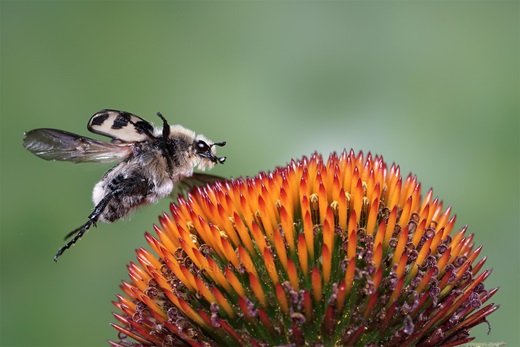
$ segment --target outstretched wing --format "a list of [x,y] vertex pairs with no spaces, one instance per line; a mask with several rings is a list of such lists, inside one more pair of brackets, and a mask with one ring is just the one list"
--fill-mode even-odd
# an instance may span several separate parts
[[170,194],[171,198],[176,199],[178,195],[186,195],[186,193],[191,191],[196,188],[202,186],[212,183],[220,181],[224,181],[227,179],[222,177],[214,175],[201,173],[193,173],[193,175],[189,177],[185,178],[180,181],[175,183],[174,190]]
[[92,116],[88,123],[88,130],[94,133],[104,135],[123,142],[138,142],[148,140],[153,137],[153,126],[143,119],[133,114],[124,111],[110,110],[106,109],[98,112]]
[[81,136],[61,130],[51,129],[36,129],[25,133],[23,145],[28,150],[39,157],[48,160],[72,161],[76,163],[85,162],[109,162],[120,161],[129,156],[132,152],[132,144],[117,144],[104,142]]

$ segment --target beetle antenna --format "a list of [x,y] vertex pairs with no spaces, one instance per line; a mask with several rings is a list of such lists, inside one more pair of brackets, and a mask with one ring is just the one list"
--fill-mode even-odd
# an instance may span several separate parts
[[161,118],[163,122],[163,130],[162,128],[163,137],[165,140],[169,137],[170,133],[170,127],[167,120],[166,120],[160,112],[157,112],[157,116]]

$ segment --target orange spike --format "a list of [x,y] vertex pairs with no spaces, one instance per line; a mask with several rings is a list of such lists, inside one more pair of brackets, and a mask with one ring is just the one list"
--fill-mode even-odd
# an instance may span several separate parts
[[391,295],[387,304],[387,309],[391,304],[395,303],[401,294],[401,293],[404,283],[405,278],[404,277],[400,277],[402,278],[399,278],[395,287]]
[[160,217],[159,219],[160,223],[163,228],[163,232],[167,235],[168,239],[175,245],[170,249],[175,249],[179,247],[180,247],[180,245],[178,241],[179,235],[176,224],[175,223],[168,214],[164,213]]
[[314,259],[314,229],[311,216],[310,211],[306,211],[303,220],[304,232],[306,243],[306,244],[311,261]]
[[282,205],[280,209],[280,219],[281,225],[284,235],[285,238],[288,244],[289,248],[291,252],[294,252],[295,248],[294,228],[294,224],[292,216],[289,215],[285,207]]
[[282,186],[280,189],[280,201],[282,206],[285,206],[286,209],[288,214],[292,216],[294,213],[294,202],[293,197],[291,194],[291,188],[289,183],[286,177],[284,177],[282,181]]
[[419,252],[418,256],[415,262],[419,265],[422,266],[424,265],[424,262],[429,253],[430,249],[430,244],[431,246],[432,239],[427,239],[429,240],[426,240]]
[[210,328],[195,310],[191,307],[189,305],[187,302],[180,298],[178,299],[180,306],[181,309],[184,313],[188,317],[203,328],[206,329],[210,329]]
[[142,263],[143,267],[150,266],[157,269],[160,269],[162,265],[156,257],[151,253],[147,250],[143,248],[140,248],[136,253],[137,255],[137,259]]
[[294,263],[291,259],[287,259],[287,272],[291,285],[295,291],[299,291],[299,281],[298,272]]
[[438,219],[437,224],[437,229],[441,230],[440,229],[446,226],[447,221],[448,222],[451,212],[452,208],[453,207],[449,206],[448,207],[442,214]]
[[347,225],[348,209],[346,194],[343,188],[342,187],[339,191],[338,198],[337,196],[336,200],[338,204],[337,210],[338,218],[338,226],[341,228],[342,232],[346,233],[347,229]]
[[222,241],[224,238],[225,233],[221,233],[221,232],[217,226],[213,224],[207,224],[207,228],[208,235],[211,235],[212,243],[208,244],[217,254],[219,258],[223,258],[224,257]]
[[451,232],[452,231],[455,224],[456,218],[456,216],[452,216],[454,217],[451,217],[447,223],[447,224],[444,229],[443,237],[441,238],[445,239]]
[[370,208],[368,214],[367,224],[366,228],[367,234],[372,235],[374,235],[376,232],[375,228],[377,220],[378,215],[379,203],[379,199],[375,198],[370,205]]
[[467,261],[471,264],[473,263],[480,253],[482,249],[483,246],[480,246],[468,256]]
[[453,257],[451,262],[450,260],[450,263],[458,256],[461,250],[463,245],[462,240],[466,230],[467,230],[467,226],[466,226],[460,230],[456,233],[452,239],[451,245],[455,245],[454,246],[452,250],[452,255]]
[[243,221],[240,217],[235,211],[233,214],[233,218],[235,230],[236,230],[242,241],[242,243],[250,253],[254,253],[255,252],[252,241],[250,237],[248,229],[245,225]]
[[429,213],[428,211],[425,211],[425,209],[429,208],[430,203],[432,202],[433,190],[431,189],[429,189],[423,201],[423,203],[420,210],[420,215],[423,217]]
[[433,255],[437,254],[437,248],[439,245],[442,239],[443,234],[443,230],[438,230],[434,237],[433,236],[432,242],[430,248],[432,252]]
[[379,267],[374,274],[372,280],[375,288],[377,289],[380,285],[382,280],[383,274],[383,268]]
[[287,255],[284,243],[284,240],[279,230],[277,229],[274,233],[273,235],[276,252],[284,270],[287,270]]
[[269,249],[265,248],[263,252],[263,258],[267,273],[271,279],[271,281],[275,284],[279,282],[278,273],[278,271],[276,267],[273,255]]
[[426,220],[424,219],[418,223],[418,224],[414,233],[411,241],[414,245],[416,247],[417,247],[421,239],[424,234],[426,224]]
[[380,244],[382,245],[384,241],[384,235],[385,237],[386,229],[387,225],[386,220],[383,219],[379,224],[375,235],[374,242],[374,247],[378,247],[376,246]]
[[246,271],[250,273],[256,273],[256,269],[252,260],[249,254],[246,250],[246,249],[241,246],[237,246],[239,247],[237,248],[240,261],[245,270]]
[[474,234],[472,234],[467,237],[463,239],[462,243],[461,254],[467,255],[471,250],[473,247],[472,241],[474,236]]
[[403,275],[406,268],[407,261],[408,257],[407,253],[403,254],[399,261],[396,271],[397,278],[401,278]]
[[340,174],[336,172],[334,172],[333,178],[331,183],[327,186],[329,194],[330,194],[329,201],[338,201],[338,195],[340,191],[342,188],[338,175]]
[[142,279],[137,277],[136,278],[134,274],[129,274],[129,276],[135,287],[132,288],[137,288],[140,292],[144,292],[147,288],[148,286],[146,282],[142,281]]
[[325,286],[326,285],[330,282],[331,273],[332,257],[331,251],[330,251],[328,247],[324,244],[322,248],[322,275]]
[[227,279],[233,288],[236,293],[241,297],[246,297],[246,293],[240,281],[233,272],[233,271],[226,267],[225,270],[225,275]]
[[437,202],[435,211],[434,212],[431,219],[434,226],[437,227],[438,227],[438,222],[441,217],[440,217],[443,207],[443,203],[442,201],[438,201],[438,199],[435,199],[435,202]]
[[[160,242],[153,236],[149,233],[147,232],[146,231],[144,235],[147,242],[152,248],[153,251],[157,253],[159,252],[159,248]],[[148,254],[145,253],[141,254],[138,253],[138,257],[139,255],[144,259],[142,260],[150,264],[150,261],[154,261],[152,260],[148,261],[147,258],[148,258]]]
[[339,314],[343,311],[346,294],[346,290],[345,279],[341,280],[338,286],[337,298],[335,307]]
[[376,184],[375,179],[374,169],[370,169],[368,177],[366,181],[366,197],[371,201],[375,200],[374,199],[373,195],[375,188]]
[[217,203],[217,209],[219,218],[221,223],[217,226],[222,230],[224,230],[226,234],[234,246],[240,244],[240,240],[238,235],[232,222],[232,218],[230,218],[229,213],[230,210],[224,210],[224,207],[219,203]]
[[366,308],[364,312],[363,317],[368,320],[368,319],[374,308],[377,302],[378,297],[377,292],[376,292],[369,297],[368,302],[366,306]]
[[299,183],[299,199],[302,203],[303,202],[303,198],[310,195],[311,193],[310,188],[308,182],[308,170],[305,168],[302,172],[302,176]]
[[[387,174],[387,170],[386,163],[384,163],[383,158],[379,157],[377,161],[376,160],[374,164],[375,174],[375,180],[376,184],[379,184],[380,188],[380,192],[383,192],[383,188],[385,187],[385,178]],[[384,200],[384,196],[379,196],[379,200]]]
[[315,302],[319,302],[321,301],[322,291],[322,280],[320,272],[318,268],[314,267],[311,273],[312,289],[313,295]]
[[307,290],[303,292],[303,308],[304,314],[308,323],[312,321],[312,312],[313,314],[312,302],[311,297],[309,291],[308,292]]
[[208,288],[199,276],[194,276],[194,280],[196,284],[197,291],[209,302],[214,302],[217,300],[216,299],[213,294]]
[[334,240],[334,216],[332,208],[328,205],[325,211],[327,212],[323,213],[325,216],[322,229],[323,244],[330,250],[334,249],[333,248]]
[[140,300],[144,303],[145,303],[148,308],[149,308],[155,313],[159,316],[164,319],[168,317],[167,316],[166,314],[159,306],[154,300],[145,295],[141,295]]
[[390,188],[391,191],[389,196],[388,207],[390,208],[399,207],[399,201],[401,194],[401,189],[402,179],[399,175],[399,177],[395,186]]
[[392,264],[395,264],[399,262],[408,241],[408,233],[409,231],[408,224],[400,233],[398,237],[398,242],[394,251],[394,255],[393,257]]
[[156,225],[154,223],[153,227],[160,240],[160,241],[164,246],[167,249],[173,250],[179,247],[180,243],[174,243],[172,239],[171,240],[167,233],[162,230]]
[[402,229],[409,223],[412,211],[412,198],[411,196],[402,204],[403,208],[401,212],[401,214],[399,218],[399,225]]
[[320,195],[320,186],[323,185],[322,168],[320,167],[318,167],[316,173],[316,174],[313,180],[311,180],[312,187],[313,189],[313,193]]
[[323,224],[326,217],[326,213],[328,206],[329,208],[327,197],[327,192],[323,183],[320,183],[319,186],[318,200],[319,208],[320,220],[320,224]]
[[204,215],[204,213],[201,208],[199,204],[195,201],[192,194],[190,193],[189,193],[187,198],[188,202],[189,205],[192,210],[194,215],[199,217]]
[[251,289],[252,289],[260,304],[265,307],[267,303],[266,304],[266,300],[264,292],[260,283],[258,279],[253,273],[249,273],[249,278]]
[[[263,224],[266,235],[270,238],[272,238],[272,234],[273,230],[277,228],[278,220],[273,210],[273,206],[269,202],[265,200],[270,197],[266,196],[264,200],[264,195],[260,195],[258,198],[258,202],[260,215],[262,219]],[[263,193],[267,194],[267,192]],[[265,186],[264,189],[265,191]]]
[[197,248],[191,240],[190,238],[190,241],[186,241],[185,239],[180,239],[181,247],[190,259],[193,260],[193,261],[198,268],[202,268],[201,267],[193,252],[194,251],[192,250]]
[[383,253],[382,244],[380,243],[376,244],[378,245],[374,244],[374,248],[375,247],[373,258],[374,264],[376,268],[379,268],[381,263]]
[[195,290],[190,281],[184,274],[181,268],[176,259],[170,259],[168,258],[164,260],[166,264],[169,268],[182,283],[191,291]]
[[128,270],[130,275],[132,275],[138,279],[138,281],[147,282],[151,277],[146,271],[134,263],[132,261],[127,267]]
[[472,271],[473,276],[474,276],[478,273],[479,273],[482,267],[485,263],[487,261],[487,257],[483,257],[477,264],[473,266]]
[[214,278],[216,283],[220,285],[225,289],[227,293],[231,294],[232,292],[232,288],[230,284],[224,275],[219,267],[211,257],[207,257],[208,267],[208,272],[210,272],[211,270],[212,275],[211,273],[212,278]]
[[127,304],[130,308],[134,307],[135,310],[135,303],[132,302],[133,299],[137,299],[133,296],[133,288],[135,288],[133,285],[125,281],[122,281],[122,283],[120,286],[120,288],[123,292],[125,294],[130,298],[128,299],[122,296],[119,298],[120,296],[121,295],[117,295],[117,296],[122,303],[126,303],[126,300],[134,306]]
[[352,162],[352,156],[349,154],[345,154],[345,155],[341,157],[344,158],[343,165],[343,170],[344,174],[343,179],[343,187],[349,192],[351,191],[352,177],[353,175],[354,165]]
[[267,247],[268,247],[265,239],[264,235],[256,222],[252,222],[252,226],[251,233],[256,244],[261,254],[262,254]]
[[394,206],[392,209],[390,214],[388,218],[387,225],[385,233],[384,242],[383,244],[385,248],[388,248],[390,239],[392,238],[396,223],[397,217],[397,206]]
[[234,250],[226,238],[222,238],[221,242],[222,244],[223,253],[228,261],[232,263],[235,267],[239,265],[239,260]]
[[432,221],[435,214],[437,214],[437,212],[439,208],[439,202],[437,198],[435,199],[434,199],[430,206],[429,212],[427,218],[426,225],[427,229],[429,227],[434,227],[434,225],[432,225]]
[[275,282],[275,293],[279,304],[281,309],[284,314],[288,314],[289,313],[289,309],[288,302],[286,297],[285,292],[281,284],[277,282],[276,284]]
[[349,263],[346,270],[345,277],[345,289],[346,295],[349,295],[353,285],[356,265],[355,258],[350,258]]
[[348,240],[347,249],[347,257],[348,259],[352,259],[356,257],[357,237],[357,222],[356,213],[353,211],[351,211],[348,228],[349,228]]
[[235,317],[235,313],[233,309],[225,297],[216,287],[212,287],[212,291],[218,305],[225,311],[227,315],[233,318]]
[[356,187],[358,183],[360,180],[359,176],[360,176],[358,167],[356,165],[353,169],[353,173],[351,178],[350,179],[350,185],[345,185],[346,188],[348,188],[348,192],[352,195],[356,194],[355,193]]
[[308,273],[308,254],[304,234],[300,234],[298,237],[298,251],[297,251],[300,268],[304,276],[307,278],[309,274]]
[[358,179],[356,186],[354,187],[351,196],[352,194],[352,198],[351,206],[353,206],[353,211],[355,211],[355,215],[359,217],[360,215],[361,217],[361,212],[363,204],[363,187],[361,179]]
[[186,267],[184,265],[180,265],[179,268],[182,273],[184,276],[182,277],[186,278],[187,282],[183,282],[184,285],[187,285],[185,286],[191,289],[189,290],[196,291],[197,289],[197,285],[196,283],[194,274]]
[[415,290],[417,294],[421,294],[428,285],[433,275],[436,270],[435,268],[431,268],[423,277],[419,284]]

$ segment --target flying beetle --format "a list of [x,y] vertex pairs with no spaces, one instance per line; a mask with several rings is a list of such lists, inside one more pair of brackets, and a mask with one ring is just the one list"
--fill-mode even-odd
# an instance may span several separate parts
[[226,157],[216,157],[216,146],[224,146],[226,142],[212,142],[202,135],[197,135],[192,131],[179,125],[170,125],[160,112],[156,114],[162,121],[162,128],[155,128],[148,122],[134,114],[123,111],[104,109],[94,114],[90,119],[87,127],[90,132],[110,137],[112,142],[100,141],[61,130],[45,128],[32,130],[25,133],[23,144],[26,149],[41,158],[48,160],[71,161],[75,163],[92,162],[119,162],[110,169],[94,187],[92,197],[95,206],[86,223],[67,234],[65,240],[72,238],[60,248],[54,257],[55,261],[82,237],[84,233],[99,221],[110,223],[122,218],[143,205],[152,204],[171,193],[178,184],[188,188],[223,179],[217,176],[193,172],[194,168],[201,170],[211,169],[216,163],[224,163]]

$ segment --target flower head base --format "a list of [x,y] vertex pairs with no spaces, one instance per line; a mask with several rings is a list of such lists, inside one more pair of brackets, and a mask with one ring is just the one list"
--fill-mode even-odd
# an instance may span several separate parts
[[113,325],[120,333],[120,342],[110,342],[115,346],[213,346],[236,345],[263,346],[287,345],[438,346],[453,346],[471,341],[469,329],[485,321],[487,316],[498,308],[493,304],[483,305],[498,289],[485,290],[483,282],[492,271],[480,272],[486,258],[476,261],[482,247],[473,248],[473,235],[466,236],[466,227],[451,233],[456,220],[430,190],[421,200],[421,186],[412,175],[403,180],[398,166],[388,168],[382,157],[351,153],[333,154],[325,161],[317,154],[253,178],[233,180],[198,189],[171,207],[172,218],[166,214],[159,218],[161,227],[154,226],[157,236],[145,235],[156,256],[144,249],[137,250],[138,265],[132,263],[128,266],[131,283],[123,282],[121,287],[126,296],[119,295],[115,306],[122,312],[115,315],[120,325]]

